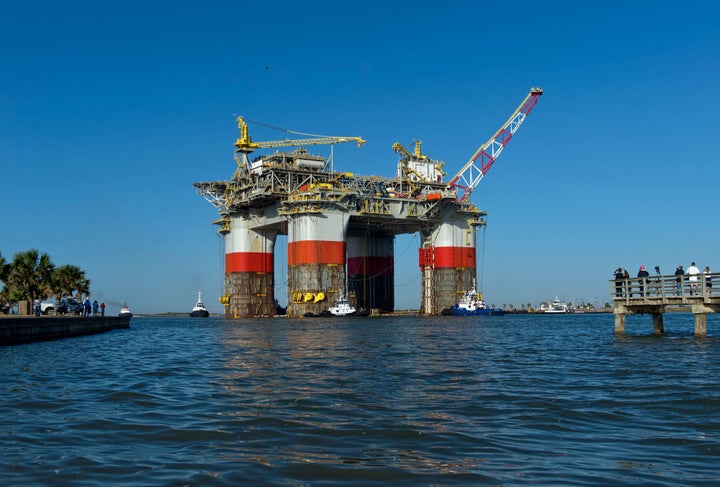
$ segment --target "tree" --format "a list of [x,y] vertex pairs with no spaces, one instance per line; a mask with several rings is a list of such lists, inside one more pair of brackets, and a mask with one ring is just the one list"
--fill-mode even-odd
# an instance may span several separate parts
[[90,290],[90,281],[85,277],[85,272],[78,267],[73,265],[64,265],[57,268],[53,274],[52,287],[52,292],[58,299],[66,295],[72,295],[75,290],[80,294],[88,294]]
[[0,281],[4,282],[6,281],[6,277],[9,270],[9,265],[4,258],[0,252]]
[[32,302],[37,298],[41,298],[52,294],[52,278],[55,267],[50,258],[46,253],[41,253],[36,249],[32,249],[27,251],[15,254],[6,277],[6,282],[10,290],[11,299],[15,298],[18,300],[27,299]]

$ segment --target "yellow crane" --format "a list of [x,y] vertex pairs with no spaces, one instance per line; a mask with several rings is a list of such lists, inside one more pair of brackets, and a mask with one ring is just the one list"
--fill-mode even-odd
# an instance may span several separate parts
[[[323,136],[301,139],[288,139],[273,141],[253,141],[249,133],[247,124],[241,116],[237,116],[237,121],[240,132],[240,137],[235,141],[236,153],[236,161],[239,165],[243,162],[248,167],[247,155],[258,149],[266,148],[289,147],[298,147],[314,145],[332,144],[350,142],[357,142],[359,147],[367,141],[359,137]],[[238,160],[237,153],[242,154],[242,161]]]
[[[402,157],[398,164],[398,176],[411,185],[412,192],[417,188],[413,183],[413,176],[416,182],[430,182],[427,176],[429,172],[436,176],[445,174],[442,170],[443,162],[433,160],[422,154],[421,150],[422,142],[418,139],[415,143],[414,152],[412,153],[405,148],[401,143],[395,142],[392,147],[395,152],[399,153]],[[419,172],[417,168],[424,168],[423,173]],[[426,168],[431,165],[431,172]]]
[[427,157],[426,155],[422,155],[421,150],[422,141],[418,140],[415,143],[414,155],[412,154],[402,145],[398,142],[395,142],[392,147],[394,151],[399,153],[404,156],[404,160],[408,160],[413,157],[420,159],[426,159]]
[[247,124],[240,115],[237,119],[240,136],[234,144],[239,151],[249,153],[259,148],[292,147],[341,143],[348,142],[357,142],[359,147],[367,141],[359,137],[324,136],[302,139],[287,139],[275,141],[268,141],[254,142],[249,134]]

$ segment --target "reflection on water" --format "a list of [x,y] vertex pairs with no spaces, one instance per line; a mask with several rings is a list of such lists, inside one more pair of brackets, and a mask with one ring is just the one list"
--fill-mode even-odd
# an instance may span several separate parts
[[708,317],[708,338],[694,338],[692,315],[666,315],[666,336],[653,336],[649,317],[628,317],[626,336],[613,335],[613,315],[507,316],[499,317],[376,318],[226,321],[220,318],[134,318],[130,329],[86,337],[1,348],[1,370],[5,378],[0,400],[4,444],[0,467],[8,485],[235,485],[245,483],[273,485],[368,484],[386,485],[581,484],[713,485],[719,481],[716,465],[720,450],[720,424],[717,420],[720,334],[717,318]]

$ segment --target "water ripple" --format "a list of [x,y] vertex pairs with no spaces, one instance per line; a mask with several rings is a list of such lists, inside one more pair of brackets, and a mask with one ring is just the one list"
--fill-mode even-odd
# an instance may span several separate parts
[[614,336],[612,315],[544,316],[507,316],[488,319],[416,318],[227,321],[222,319],[134,318],[130,329],[98,335],[1,348],[0,434],[4,437],[0,459],[3,485],[144,486],[270,485],[287,486],[334,485],[715,485],[719,484],[720,434],[718,379],[720,375],[720,322],[709,316],[707,339],[693,337],[691,315],[667,315],[665,337],[653,336],[648,317],[628,317],[626,336]]

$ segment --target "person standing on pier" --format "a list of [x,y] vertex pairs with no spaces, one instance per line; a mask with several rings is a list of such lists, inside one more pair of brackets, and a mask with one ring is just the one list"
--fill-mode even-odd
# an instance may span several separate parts
[[706,294],[709,297],[711,293],[712,283],[711,272],[709,266],[705,266],[703,273],[705,278],[705,282]]
[[624,275],[623,269],[620,267],[615,270],[614,274],[615,284],[615,297],[622,297],[622,287],[623,283]]
[[690,296],[697,292],[698,280],[698,275],[700,274],[700,270],[696,266],[695,262],[692,262],[690,267],[687,270],[687,275],[689,276],[688,280],[690,285]]
[[644,265],[641,265],[638,272],[637,277],[641,278],[639,286],[640,294],[642,298],[645,294],[644,293],[644,285],[646,280],[645,278],[649,276],[649,272],[646,269]]
[[624,268],[621,270],[623,271],[624,283],[624,288],[626,292],[628,297],[632,297],[632,295],[630,283],[630,276],[628,270]]
[[676,267],[675,275],[676,277],[676,295],[680,295],[681,294],[682,284],[682,277],[684,274],[683,266],[681,265],[680,265]]

